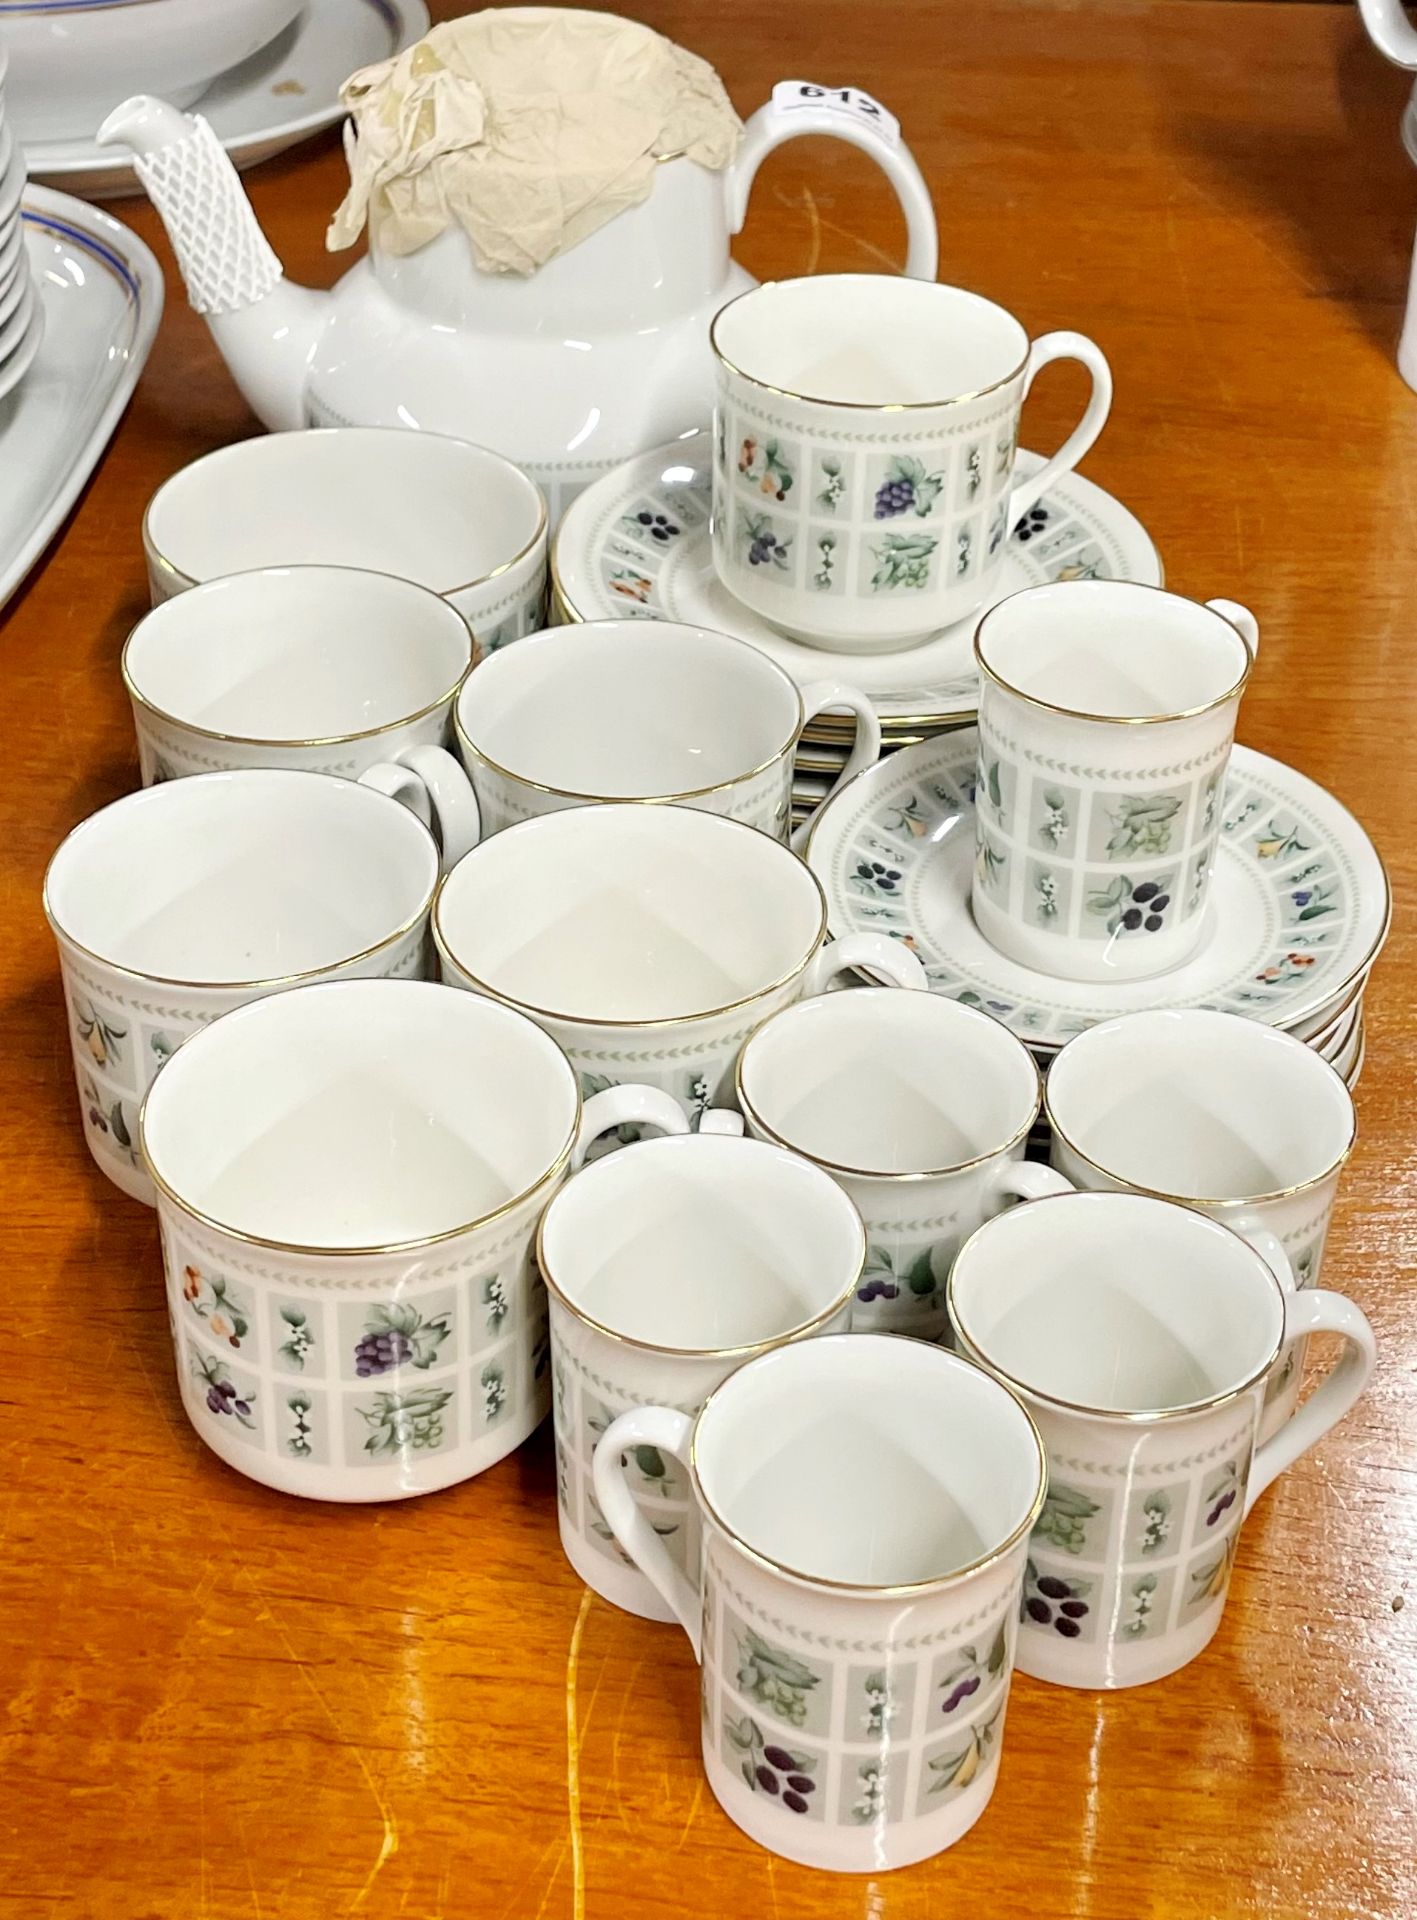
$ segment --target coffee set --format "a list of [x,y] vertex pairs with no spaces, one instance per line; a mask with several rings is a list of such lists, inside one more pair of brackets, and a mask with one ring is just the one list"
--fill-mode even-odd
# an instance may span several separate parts
[[[1030,337],[1001,307],[933,280],[933,224],[912,215],[912,277],[836,276],[752,286],[719,261],[761,155],[793,132],[852,129],[919,213],[904,149],[819,103],[757,115],[728,174],[666,155],[644,201],[549,263],[660,257],[698,220],[708,278],[678,280],[673,327],[703,338],[576,462],[544,460],[536,438],[574,400],[539,334],[505,392],[450,378],[439,405],[530,410],[516,451],[388,420],[431,374],[406,311],[441,287],[461,317],[484,299],[471,248],[375,249],[328,303],[284,285],[209,134],[149,99],[117,114],[238,378],[282,431],[207,455],[160,487],[142,523],[152,603],[122,655],[144,783],[73,830],[45,876],[87,1145],[104,1173],[157,1212],[179,1389],[191,1425],[220,1460],[276,1492],[352,1503],[430,1495],[492,1468],[553,1414],[559,1535],[570,1567],[611,1606],[686,1630],[701,1668],[703,1769],[726,1814],[773,1853],[818,1867],[871,1873],[938,1854],[981,1817],[997,1779],[1012,1675],[1105,1690],[1164,1680],[1202,1652],[1220,1625],[1242,1522],[1261,1493],[1355,1405],[1376,1360],[1367,1318],[1319,1280],[1329,1219],[1352,1143],[1363,987],[1387,929],[1388,883],[1365,833],[1328,794],[1233,738],[1260,635],[1244,606],[1169,593],[1141,527],[1070,473],[1105,422],[1112,382],[1099,348],[1076,333]],[[1036,370],[1059,356],[1083,362],[1093,390],[1078,426],[1048,460],[1018,455],[1019,411]],[[838,727],[830,795],[808,820],[797,804],[804,739]],[[1341,1357],[1300,1402],[1310,1334],[1338,1336]],[[197,180],[215,211],[201,244],[227,254],[205,261],[184,213]]]

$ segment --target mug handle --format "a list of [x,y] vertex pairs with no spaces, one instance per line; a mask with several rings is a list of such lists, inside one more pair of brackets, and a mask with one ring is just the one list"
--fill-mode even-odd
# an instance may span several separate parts
[[686,1467],[694,1420],[676,1409],[649,1406],[630,1409],[612,1422],[595,1447],[592,1468],[595,1495],[602,1515],[619,1545],[665,1601],[689,1637],[697,1661],[701,1659],[702,1602],[699,1589],[671,1557],[663,1541],[636,1504],[626,1482],[622,1457],[632,1446],[648,1445],[673,1456]]
[[584,1101],[581,1120],[571,1155],[570,1171],[579,1171],[589,1149],[599,1137],[622,1125],[635,1124],[654,1127],[663,1135],[684,1135],[691,1131],[689,1119],[680,1103],[661,1089],[634,1083],[608,1086]]
[[1376,1361],[1375,1337],[1370,1322],[1359,1307],[1344,1296],[1323,1288],[1284,1295],[1284,1348],[1311,1333],[1332,1332],[1342,1336],[1346,1347],[1337,1364],[1307,1399],[1255,1454],[1244,1509],[1246,1516],[1268,1486],[1351,1410],[1366,1386]]
[[[882,741],[879,718],[869,697],[856,687],[832,681],[814,681],[799,689],[804,714],[803,727],[826,709],[844,707],[854,714],[857,723],[854,743],[843,769],[819,804],[824,807],[855,775],[879,761]],[[801,854],[809,837],[812,822],[809,818],[790,835],[789,844],[792,851]]]
[[1026,1202],[1060,1194],[1077,1191],[1073,1183],[1050,1166],[1037,1162],[1020,1160],[1000,1163],[990,1172],[986,1184],[984,1204],[984,1218],[991,1218],[1003,1209],[1005,1202],[1010,1199]]
[[927,991],[929,984],[925,970],[915,955],[899,941],[888,936],[870,932],[858,932],[845,935],[824,945],[810,962],[803,976],[802,998],[812,997],[826,991],[831,983],[842,975],[859,970],[867,972],[887,985],[903,989]]
[[428,744],[407,747],[394,761],[375,764],[359,775],[359,782],[404,803],[438,838],[441,849],[441,871],[447,872],[478,844],[481,830],[478,804],[468,776],[456,759],[442,747]]
[[1055,331],[1039,337],[1029,348],[1021,399],[1026,399],[1037,373],[1048,363],[1061,359],[1076,359],[1091,373],[1092,390],[1082,417],[1062,446],[1032,477],[1015,485],[1009,498],[1006,525],[1011,530],[1026,511],[1063,475],[1071,471],[1092,447],[1107,419],[1114,390],[1110,366],[1100,349],[1087,336],[1071,331]]
[[905,215],[908,239],[905,275],[933,282],[938,267],[938,238],[931,196],[915,159],[896,134],[893,138],[861,105],[846,104],[844,96],[860,97],[855,89],[821,89],[824,104],[812,106],[779,104],[778,89],[795,83],[779,83],[770,99],[747,119],[736,159],[725,173],[725,208],[729,233],[736,234],[742,230],[752,185],[761,163],[772,151],[797,136],[822,135],[842,140],[870,156],[887,175]]
[[1259,642],[1259,629],[1257,619],[1251,611],[1240,603],[1224,598],[1214,598],[1203,603],[1209,610],[1214,611],[1236,628],[1249,651],[1252,661],[1257,657]]

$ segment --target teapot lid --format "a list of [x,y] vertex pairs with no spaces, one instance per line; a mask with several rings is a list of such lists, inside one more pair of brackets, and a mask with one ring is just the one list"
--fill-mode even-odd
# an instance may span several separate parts
[[441,25],[397,57],[354,73],[341,91],[352,118],[344,130],[351,185],[326,234],[330,250],[349,247],[368,223],[372,244],[395,254],[411,253],[456,223],[467,232],[480,269],[528,274],[650,194],[658,160],[684,155],[711,169],[726,168],[736,150],[742,126],[713,67],[642,24],[607,13],[547,7],[490,8]]

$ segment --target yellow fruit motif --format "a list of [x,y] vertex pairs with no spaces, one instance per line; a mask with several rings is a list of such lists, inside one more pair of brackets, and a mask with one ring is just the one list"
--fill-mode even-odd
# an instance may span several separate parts
[[103,1066],[107,1064],[108,1053],[102,1032],[99,1025],[95,1024],[89,1028],[86,1042],[87,1050],[97,1066]]
[[963,1789],[972,1784],[988,1761],[996,1738],[1001,1707],[987,1720],[969,1729],[963,1749],[953,1753],[929,1759],[928,1765],[931,1776],[928,1792],[932,1794],[952,1788]]

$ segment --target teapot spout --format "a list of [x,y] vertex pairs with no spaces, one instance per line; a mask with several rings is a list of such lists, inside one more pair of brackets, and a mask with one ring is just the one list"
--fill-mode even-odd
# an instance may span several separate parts
[[304,390],[308,366],[327,315],[330,297],[288,282],[255,217],[237,173],[207,122],[151,96],[137,95],[112,110],[97,133],[98,144],[129,147],[137,173],[166,227],[194,310],[203,315],[242,394],[267,428],[288,429],[305,425]]

